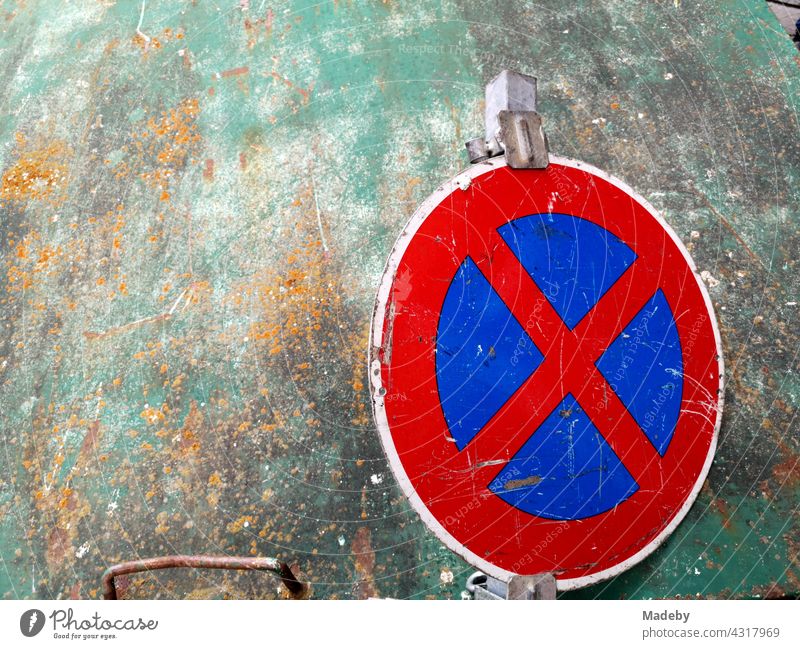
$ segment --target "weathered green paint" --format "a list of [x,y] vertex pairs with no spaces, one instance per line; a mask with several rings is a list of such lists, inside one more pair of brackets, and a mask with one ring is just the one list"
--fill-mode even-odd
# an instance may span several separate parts
[[[762,596],[800,588],[798,324],[800,157],[797,140],[798,54],[763,3],[599,2],[564,9],[563,3],[393,2],[288,3],[270,8],[267,2],[146,2],[139,38],[140,2],[55,3],[43,0],[0,4],[1,313],[0,592],[5,598],[97,597],[102,570],[120,560],[177,552],[275,555],[298,564],[318,597],[458,597],[470,568],[444,549],[419,521],[393,481],[371,422],[365,372],[368,324],[377,282],[391,245],[418,202],[466,163],[461,142],[481,133],[482,85],[503,66],[540,77],[540,104],[553,152],[588,161],[624,179],[660,210],[687,244],[708,281],[722,329],[729,381],[721,443],[708,482],[687,519],[659,552],[614,581],[575,594],[580,597]],[[129,583],[128,597],[277,597],[277,582],[267,575],[173,572]]]

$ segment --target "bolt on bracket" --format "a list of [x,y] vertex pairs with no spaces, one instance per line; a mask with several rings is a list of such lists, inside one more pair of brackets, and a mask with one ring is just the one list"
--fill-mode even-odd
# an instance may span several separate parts
[[556,581],[554,575],[547,573],[532,575],[513,575],[507,582],[486,575],[480,572],[475,572],[467,579],[466,588],[474,600],[556,600]]
[[473,139],[465,143],[471,164],[503,154],[508,165],[513,168],[546,168],[549,163],[548,142],[542,126],[542,118],[537,112],[537,81],[535,77],[503,69],[492,81],[487,84],[485,92],[485,137]]

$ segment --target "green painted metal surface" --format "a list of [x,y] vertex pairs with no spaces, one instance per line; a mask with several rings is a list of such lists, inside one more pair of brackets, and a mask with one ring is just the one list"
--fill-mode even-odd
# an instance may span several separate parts
[[[798,313],[800,158],[797,118],[800,58],[763,2],[587,2],[566,9],[562,3],[401,2],[145,2],[58,3],[36,0],[0,4],[0,207],[2,270],[0,285],[0,594],[7,598],[97,597],[102,570],[120,560],[179,552],[276,556],[298,565],[317,597],[458,598],[470,568],[444,549],[410,509],[388,469],[371,420],[366,377],[367,334],[374,293],[390,246],[417,204],[443,180],[467,165],[461,142],[481,133],[484,83],[504,66],[540,77],[540,104],[552,151],[597,165],[626,181],[660,210],[689,247],[710,288],[722,331],[728,380],[720,447],[706,485],[688,517],[662,549],[614,581],[570,595],[581,597],[762,597],[800,589]],[[119,584],[128,597],[280,597],[278,583],[268,576],[174,571]]]

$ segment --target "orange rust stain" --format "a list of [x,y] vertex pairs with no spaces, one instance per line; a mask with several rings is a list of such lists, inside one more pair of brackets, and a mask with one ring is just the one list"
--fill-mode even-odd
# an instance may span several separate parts
[[728,505],[726,501],[720,498],[715,498],[710,504],[722,515],[723,519],[723,527],[726,529],[730,529],[731,526],[730,519],[731,516]]
[[311,91],[313,90],[313,83],[308,89],[302,88],[297,86],[288,79],[283,77],[277,72],[273,70],[270,75],[276,80],[281,82],[289,88],[296,91],[301,95],[303,104],[307,104],[309,100]]
[[784,461],[777,464],[772,468],[772,476],[780,485],[793,487],[800,484],[800,456],[794,454],[790,454]]
[[158,50],[162,47],[160,40],[155,36],[148,39],[137,33],[131,38],[132,44],[140,48],[145,56],[151,51]]
[[223,78],[227,78],[236,76],[249,74],[249,66],[242,66],[226,70],[218,74],[217,76]]
[[59,527],[54,527],[48,535],[47,539],[46,560],[51,570],[56,571],[63,567],[62,565],[64,561],[71,553],[71,545],[68,532]]
[[81,460],[85,461],[91,458],[98,448],[101,435],[100,432],[100,420],[94,420],[90,425],[82,443],[79,455],[79,461]]
[[137,176],[143,180],[148,186],[160,189],[161,200],[166,201],[171,197],[168,190],[171,179],[179,170],[195,160],[194,156],[199,150],[201,138],[196,122],[201,106],[196,98],[190,98],[182,101],[174,107],[161,113],[158,117],[152,116],[143,124],[138,122],[131,134],[131,144],[125,148],[131,160],[123,161],[116,165],[113,170],[117,179],[124,179],[132,175],[134,167],[139,170]]
[[409,177],[402,173],[402,182],[397,190],[398,200],[403,203],[408,203],[417,202],[414,193],[415,187],[421,184],[422,180],[420,177]]
[[[288,247],[284,262],[277,265],[269,264],[222,298],[250,318],[245,340],[271,362],[282,363],[289,361],[294,380],[300,384],[314,378],[312,374],[323,371],[316,359],[329,358],[333,354],[344,359],[344,385],[350,389],[352,418],[356,422],[369,422],[369,413],[363,396],[366,383],[365,372],[358,351],[367,345],[368,327],[336,327],[347,307],[345,301],[346,291],[333,257],[324,250],[318,237],[316,216],[310,187],[296,208],[301,213],[294,245]],[[282,428],[277,413],[272,413],[276,420],[257,425],[259,430],[271,431]],[[305,422],[317,434],[323,434],[319,422],[312,419]],[[292,417],[308,417],[298,409]],[[361,459],[356,466],[362,466],[366,463]]]
[[255,296],[263,307],[264,318],[251,324],[248,338],[269,345],[268,352],[274,355],[286,346],[285,337],[290,339],[292,350],[297,350],[303,345],[317,346],[321,320],[333,318],[341,300],[341,296],[334,283],[327,280],[327,271],[320,262],[321,245],[318,240],[310,240],[287,257],[288,267],[280,277],[269,271],[256,277],[244,293]]
[[[52,245],[42,241],[41,236],[37,231],[32,230],[19,241],[9,237],[9,247],[13,248],[14,253],[5,261],[7,285],[10,293],[16,293],[35,288],[38,282],[50,277],[58,276],[70,271],[74,264],[82,261],[85,257],[81,242],[77,240],[71,240],[62,245]],[[13,302],[13,297],[7,299]]]
[[354,557],[355,569],[359,578],[356,588],[356,596],[361,599],[379,597],[379,592],[375,584],[374,577],[374,571],[376,560],[374,551],[371,544],[371,532],[369,528],[360,526],[357,530],[351,546]]
[[158,36],[154,35],[153,36],[147,35],[149,39],[136,32],[131,39],[131,43],[142,51],[143,56],[147,57],[151,53],[162,49],[162,43],[167,43],[174,39],[181,40],[185,37],[182,30],[177,30],[167,27]]
[[69,175],[67,161],[72,155],[71,149],[62,140],[53,140],[48,142],[30,143],[24,135],[17,133],[15,151],[17,158],[16,162],[4,172],[0,184],[0,206],[7,202],[23,203],[34,200],[43,201],[54,207],[61,205],[66,199],[66,187]]
[[140,417],[150,424],[157,424],[165,419],[165,412],[169,410],[165,403],[159,408],[148,406],[140,413]]
[[252,527],[255,523],[256,520],[254,516],[247,515],[239,517],[236,521],[234,521],[228,524],[227,528],[229,532],[233,533],[237,533],[244,529]]
[[203,429],[204,422],[202,413],[199,408],[196,400],[191,400],[189,411],[184,421],[183,427],[181,431],[180,442],[180,449],[185,452],[190,453],[194,453],[200,451],[201,445],[198,439],[198,435]]
[[274,21],[274,13],[270,7],[263,18],[252,20],[248,17],[244,17],[244,26],[247,37],[247,45],[251,50],[257,43],[262,36],[266,39],[271,35]]

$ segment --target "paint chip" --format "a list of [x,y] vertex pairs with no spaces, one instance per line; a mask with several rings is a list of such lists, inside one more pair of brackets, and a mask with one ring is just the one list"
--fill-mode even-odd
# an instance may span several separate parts
[[713,277],[709,271],[702,271],[700,274],[701,279],[711,288],[717,287],[720,283],[720,281]]

